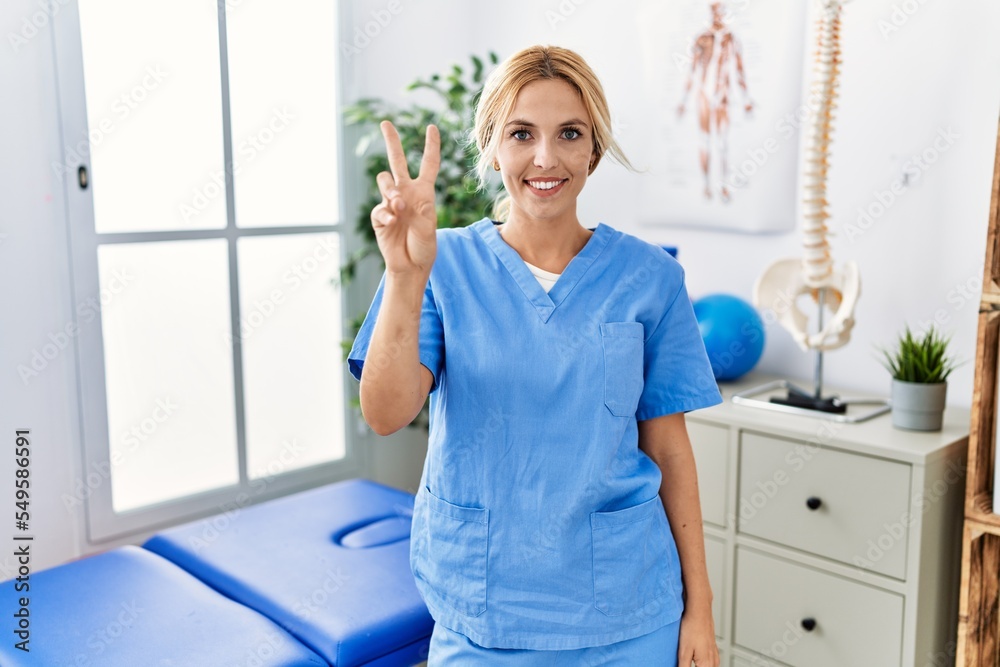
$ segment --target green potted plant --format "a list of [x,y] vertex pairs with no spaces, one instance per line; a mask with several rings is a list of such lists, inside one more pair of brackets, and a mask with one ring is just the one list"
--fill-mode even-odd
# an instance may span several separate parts
[[891,400],[893,426],[903,429],[922,431],[936,431],[941,429],[946,400],[947,378],[957,365],[948,354],[949,339],[945,338],[932,326],[921,335],[915,335],[908,326],[892,348],[882,350],[883,364],[892,376]]
[[[370,212],[382,200],[376,184],[377,173],[390,170],[378,127],[382,120],[389,120],[395,125],[410,165],[419,164],[427,125],[436,124],[441,135],[441,164],[436,184],[438,228],[465,227],[489,214],[502,185],[498,180],[481,189],[475,173],[476,148],[471,136],[475,110],[489,67],[499,62],[498,55],[491,51],[486,58],[470,56],[470,66],[452,65],[446,74],[436,74],[416,80],[407,87],[408,91],[425,90],[433,93],[434,105],[426,106],[415,103],[405,107],[398,107],[378,98],[366,98],[344,108],[345,124],[364,130],[355,148],[355,155],[362,160],[367,189],[356,218],[355,229],[362,242],[360,248],[349,257],[339,275],[344,285],[354,277],[358,264],[371,256],[381,257],[371,223]],[[364,310],[351,321],[352,338],[342,341],[344,359],[349,353],[365,315]],[[410,426],[427,426],[427,405]]]

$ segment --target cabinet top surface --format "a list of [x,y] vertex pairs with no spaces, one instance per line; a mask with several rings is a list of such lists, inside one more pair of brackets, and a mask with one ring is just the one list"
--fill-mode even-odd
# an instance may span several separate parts
[[[893,428],[890,412],[860,423],[840,423],[828,418],[792,414],[732,403],[732,396],[780,378],[752,373],[735,382],[720,383],[720,387],[724,400],[720,405],[689,413],[688,417],[691,421],[739,426],[750,430],[778,436],[804,440],[814,444],[833,446],[868,454],[919,463],[926,463],[966,446],[970,423],[970,410],[963,408],[947,407],[942,430],[935,432],[918,432]],[[869,394],[840,391],[836,388],[824,388],[824,396],[836,395],[845,398],[885,398]],[[809,383],[793,381],[799,387],[806,390],[811,389]],[[756,398],[767,399],[766,394]]]

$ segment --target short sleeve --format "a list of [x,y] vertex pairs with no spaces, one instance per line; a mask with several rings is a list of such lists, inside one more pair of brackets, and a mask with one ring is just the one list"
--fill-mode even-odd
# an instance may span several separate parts
[[[419,362],[430,370],[434,378],[431,393],[439,386],[443,368],[445,351],[442,321],[434,299],[430,279],[424,293],[419,329]],[[372,335],[382,299],[385,281],[384,272],[371,305],[358,333],[348,357],[349,371],[354,378],[360,381],[365,363]],[[377,360],[371,362],[378,364]]]
[[672,302],[644,344],[644,385],[635,417],[640,421],[675,413],[686,412],[719,404],[722,400],[682,275],[680,287]]

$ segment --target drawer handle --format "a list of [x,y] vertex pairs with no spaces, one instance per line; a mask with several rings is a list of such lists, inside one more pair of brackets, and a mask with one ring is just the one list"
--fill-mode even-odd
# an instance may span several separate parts
[[817,624],[816,620],[813,618],[806,618],[801,621],[802,626],[808,633],[814,630]]
[[821,498],[816,497],[811,497],[807,499],[806,504],[809,509],[814,511],[820,508],[822,504]]

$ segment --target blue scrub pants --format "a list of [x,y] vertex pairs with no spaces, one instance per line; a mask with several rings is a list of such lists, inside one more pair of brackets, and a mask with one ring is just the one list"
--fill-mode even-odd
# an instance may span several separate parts
[[610,645],[570,650],[491,649],[482,647],[474,643],[465,636],[449,629],[439,623],[435,624],[430,643],[427,667],[604,667],[677,667],[680,620],[645,635]]

